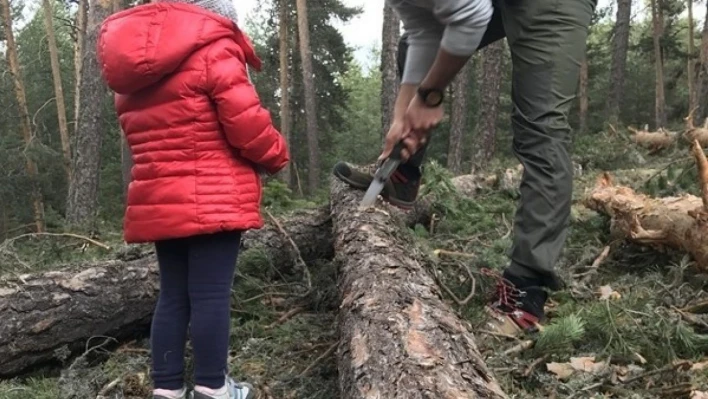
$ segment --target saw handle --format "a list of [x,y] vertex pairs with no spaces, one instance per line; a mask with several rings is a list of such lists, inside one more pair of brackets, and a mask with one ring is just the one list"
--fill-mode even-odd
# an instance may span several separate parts
[[403,149],[405,149],[405,148],[404,144],[402,139],[396,143],[389,156],[390,159],[398,161],[401,161],[402,153]]
[[401,154],[404,147],[403,141],[401,139],[394,147],[391,152],[389,156],[377,170],[374,177],[381,182],[385,182],[394,172],[401,163]]

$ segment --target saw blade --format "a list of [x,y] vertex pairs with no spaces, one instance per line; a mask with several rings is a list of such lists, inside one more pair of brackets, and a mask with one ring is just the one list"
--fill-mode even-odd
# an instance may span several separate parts
[[381,181],[375,178],[370,185],[363,198],[360,204],[361,207],[370,207],[375,203],[378,196],[381,192],[385,184]]

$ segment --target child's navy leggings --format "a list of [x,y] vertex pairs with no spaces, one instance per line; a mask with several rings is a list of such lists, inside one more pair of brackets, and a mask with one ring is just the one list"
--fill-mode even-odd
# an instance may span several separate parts
[[155,389],[181,390],[184,383],[184,356],[188,327],[194,354],[195,384],[217,389],[224,385],[227,368],[227,358],[230,330],[230,306],[231,290],[240,243],[241,232],[233,231],[155,242],[160,272],[160,295],[152,322],[151,343],[153,367],[152,374]]

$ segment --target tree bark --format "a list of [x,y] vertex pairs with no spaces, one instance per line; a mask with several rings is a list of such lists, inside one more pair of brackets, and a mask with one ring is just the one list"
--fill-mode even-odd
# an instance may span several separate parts
[[[289,5],[287,0],[280,0],[279,7],[279,14],[280,18],[279,25],[279,62],[280,84],[281,99],[280,104],[280,129],[289,146],[292,143],[290,131],[291,127],[290,94],[290,64],[289,59],[290,55],[289,40],[288,34],[290,24],[289,17]],[[291,168],[289,163],[281,173],[282,180],[290,187],[292,181]]]
[[381,62],[380,70],[382,82],[381,93],[381,110],[382,124],[381,137],[383,141],[390,127],[393,116],[399,85],[397,69],[397,62],[398,44],[400,37],[400,19],[395,11],[386,3],[384,7],[382,37]]
[[[11,9],[9,0],[0,0],[6,44],[6,49],[10,70],[13,80],[16,98],[18,106],[22,134],[26,146],[29,147],[32,143],[31,122],[27,103],[26,94],[18,58],[17,49],[12,28]],[[25,154],[27,174],[32,184],[32,191],[35,228],[37,232],[43,232],[45,227],[44,224],[44,204],[38,180],[39,175],[37,165],[29,155]]]
[[611,123],[618,124],[623,101],[625,75],[626,73],[626,66],[629,43],[631,11],[632,7],[632,0],[618,0],[616,18],[612,43],[612,53],[610,83],[610,94],[608,100],[608,118]]
[[70,181],[67,204],[66,219],[68,224],[91,229],[96,220],[98,209],[98,194],[101,162],[100,155],[104,127],[103,122],[105,103],[108,97],[108,90],[102,79],[95,51],[100,27],[103,20],[111,14],[113,5],[110,0],[96,0],[91,2],[89,9],[86,42],[85,41],[80,87],[81,99],[75,150],[73,158],[72,177]]
[[53,23],[53,13],[52,0],[43,0],[43,4],[48,43],[54,87],[59,129],[63,155],[64,157],[64,167],[68,182],[71,177],[71,154],[69,136],[67,123],[66,110],[61,73],[61,67],[59,61],[58,52]]
[[470,111],[468,105],[468,90],[471,72],[473,67],[471,58],[452,82],[452,94],[451,115],[447,167],[452,173],[456,175],[461,173],[464,153],[464,139],[468,130],[468,115]]
[[313,196],[318,188],[320,175],[320,163],[318,125],[317,118],[316,93],[314,83],[314,75],[312,63],[312,53],[311,51],[307,0],[296,0],[297,7],[299,40],[303,79],[307,133],[308,151],[309,160],[308,165],[308,193]]
[[95,336],[108,336],[120,339],[140,328],[147,326],[155,304],[158,280],[154,256],[130,262],[109,261],[97,266],[80,267],[80,272],[63,271],[21,276],[21,278],[0,281],[0,312],[4,321],[0,325],[0,376],[15,376],[33,366],[57,361],[73,352],[85,350],[86,340]]
[[697,112],[698,120],[698,124],[708,118],[708,98],[708,2],[706,2],[706,15],[703,28],[701,41],[700,62],[700,68],[698,84],[699,111]]
[[708,218],[701,198],[691,195],[683,195],[679,197],[653,198],[638,193],[627,187],[614,185],[609,174],[604,174],[594,189],[584,201],[588,207],[611,217],[611,230],[613,237],[621,237],[642,245],[648,245],[660,250],[667,247],[685,251],[694,257],[698,269],[708,272]]
[[587,54],[581,64],[579,82],[579,133],[586,133],[588,126],[588,112],[589,108],[588,87],[588,82],[589,78],[588,73],[588,65]]
[[389,399],[444,398],[502,398],[506,397],[482,359],[474,339],[467,326],[442,299],[438,286],[423,266],[423,262],[415,256],[415,243],[401,231],[400,221],[381,208],[370,211],[359,209],[360,196],[338,181],[332,181],[331,198],[335,244],[340,273],[338,286],[340,299],[338,365],[341,399],[385,398]]
[[651,5],[653,29],[653,38],[655,65],[655,72],[656,76],[655,85],[655,119],[656,129],[665,127],[666,123],[665,85],[664,83],[663,54],[661,46],[661,39],[663,36],[663,12],[661,0],[651,0]]
[[503,39],[491,44],[482,50],[482,65],[478,75],[478,85],[480,93],[479,108],[480,112],[473,146],[472,173],[485,168],[495,152],[496,124],[499,110],[502,73],[502,66],[505,46]]
[[78,9],[76,15],[76,39],[74,57],[74,64],[75,69],[74,73],[75,77],[74,88],[74,115],[73,124],[74,138],[76,138],[76,133],[78,130],[78,124],[80,112],[80,99],[81,95],[80,88],[82,72],[83,58],[84,57],[83,52],[86,33],[86,28],[88,8],[88,0],[79,0],[78,5]]

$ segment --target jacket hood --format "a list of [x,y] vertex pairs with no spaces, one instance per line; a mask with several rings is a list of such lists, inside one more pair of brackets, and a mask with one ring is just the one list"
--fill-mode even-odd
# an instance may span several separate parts
[[120,94],[129,94],[143,89],[157,82],[177,69],[179,65],[197,50],[218,40],[231,37],[241,48],[247,63],[256,70],[260,70],[261,62],[257,56],[249,39],[231,20],[196,6],[182,3],[152,3],[132,8],[115,14],[106,19],[101,27],[96,50],[103,78],[113,91]]

